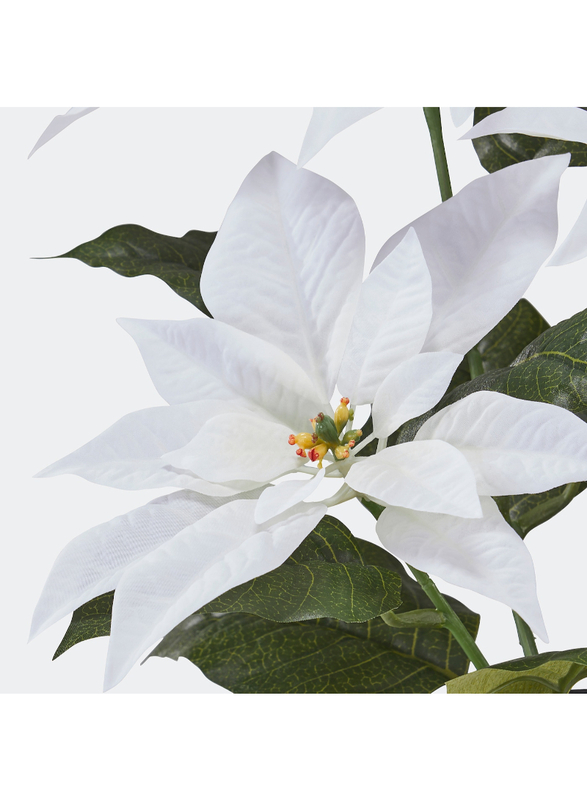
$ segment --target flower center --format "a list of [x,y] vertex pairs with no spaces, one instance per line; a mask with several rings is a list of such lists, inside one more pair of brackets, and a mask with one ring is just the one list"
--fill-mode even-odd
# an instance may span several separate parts
[[343,396],[333,418],[321,412],[314,418],[310,420],[313,427],[313,433],[305,432],[290,435],[288,440],[290,445],[299,445],[296,454],[305,460],[318,461],[318,469],[322,468],[322,462],[329,450],[333,453],[335,460],[339,461],[348,458],[350,454],[350,450],[362,436],[362,430],[349,430],[340,437],[346,425],[353,420],[354,412],[348,409],[349,398]]

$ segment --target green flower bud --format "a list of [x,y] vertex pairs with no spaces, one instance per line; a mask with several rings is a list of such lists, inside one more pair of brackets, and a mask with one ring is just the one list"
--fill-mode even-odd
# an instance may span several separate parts
[[333,419],[329,416],[325,415],[322,412],[317,415],[315,431],[319,438],[330,445],[336,445],[339,443],[337,430]]
[[355,430],[350,430],[344,435],[343,440],[343,444],[345,445],[352,441],[358,442],[362,435],[362,430],[354,429]]

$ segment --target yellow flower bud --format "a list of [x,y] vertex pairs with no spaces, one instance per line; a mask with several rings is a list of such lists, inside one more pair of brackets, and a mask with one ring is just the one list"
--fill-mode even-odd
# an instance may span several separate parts
[[348,405],[350,401],[348,397],[342,397],[340,403],[340,404],[335,411],[334,417],[334,421],[336,426],[337,431],[340,435],[340,433],[347,423],[349,418],[349,412]]

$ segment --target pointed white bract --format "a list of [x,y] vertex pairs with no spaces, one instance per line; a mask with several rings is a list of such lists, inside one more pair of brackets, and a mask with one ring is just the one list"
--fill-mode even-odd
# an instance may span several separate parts
[[255,500],[236,500],[217,509],[173,537],[125,571],[117,586],[113,607],[111,636],[106,667],[105,690],[111,688],[121,680],[145,650],[192,613],[230,589],[280,566],[315,527],[327,510],[321,503],[295,507],[285,518],[278,517],[266,526],[256,525],[254,518]]
[[28,157],[29,158],[41,147],[61,132],[75,121],[97,109],[97,107],[72,107],[64,114],[55,116],[36,142]]
[[132,335],[138,345],[154,385],[167,402],[175,404],[205,399],[237,402],[243,411],[249,410],[261,416],[272,417],[294,428],[315,414],[320,401],[318,393],[302,369],[275,346],[216,320],[200,319],[180,321],[125,320],[118,320],[124,329]]
[[437,441],[423,441],[399,444],[384,450],[373,456],[358,460],[351,468],[346,479],[350,487],[356,491],[386,505],[395,505],[422,511],[435,511],[470,518],[481,517],[481,509],[475,485],[475,478],[466,460],[458,450],[445,442]]
[[416,440],[444,440],[459,449],[475,474],[479,494],[496,496],[513,494],[542,492],[569,482],[587,480],[587,425],[570,411],[555,405],[519,399],[496,392],[481,391],[470,395],[443,409],[426,421],[416,435]]
[[390,372],[377,391],[372,410],[374,435],[379,439],[387,437],[399,428],[403,423],[420,415],[434,407],[444,394],[456,370],[462,359],[461,355],[448,352],[436,352],[418,354],[400,364]]
[[557,201],[560,176],[568,165],[570,156],[565,154],[519,163],[473,181],[453,197],[411,223],[385,243],[375,260],[375,269],[397,245],[409,227],[413,227],[417,233],[432,279],[433,318],[424,348],[427,352],[445,350],[464,354],[504,317],[526,290],[540,267],[553,250],[557,234]]
[[416,568],[430,573],[458,586],[472,590],[512,607],[544,642],[548,641],[536,592],[536,581],[532,558],[524,542],[505,521],[493,500],[487,497],[480,499],[484,516],[480,519],[470,520],[444,514],[415,512],[404,508],[387,508],[380,516],[376,528],[380,540],[389,551]]
[[[158,498],[139,508],[101,524],[76,537],[60,553],[50,573],[33,615],[30,638],[32,639],[49,626],[91,599],[116,588],[120,577],[128,567],[227,501],[223,499],[206,497],[190,491],[181,491]],[[259,490],[242,496],[253,499],[259,496]]]
[[364,233],[359,213],[352,199],[332,182],[306,170],[297,170],[293,163],[275,153],[270,153],[250,172],[230,206],[205,262],[201,284],[202,295],[214,318],[276,345],[301,366],[321,392],[321,400],[330,401],[361,285],[364,261]]
[[101,434],[75,451],[42,470],[36,477],[47,477],[65,474],[75,474],[97,484],[130,490],[145,489],[172,486],[192,489],[206,494],[231,495],[253,486],[238,485],[233,488],[210,485],[191,472],[176,470],[167,454],[179,449],[191,441],[208,419],[219,413],[242,409],[237,404],[226,401],[197,401],[190,403],[144,409],[126,415]]
[[426,338],[432,315],[430,275],[416,234],[411,228],[400,243],[368,277],[362,285],[358,304],[338,377],[338,388],[357,405],[372,403],[378,388],[391,371],[406,359],[420,352]]
[[587,143],[587,112],[581,108],[573,107],[509,107],[489,115],[475,125],[460,138],[471,139],[486,135],[519,133],[544,138],[551,138],[568,141]]
[[350,108],[314,108],[310,122],[303,141],[298,161],[298,167],[302,167],[318,153],[331,139],[343,130],[380,109],[380,107]]

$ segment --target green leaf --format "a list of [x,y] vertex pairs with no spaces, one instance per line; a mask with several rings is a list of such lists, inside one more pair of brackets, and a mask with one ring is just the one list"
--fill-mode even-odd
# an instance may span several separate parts
[[[453,677],[466,672],[469,661],[448,630],[418,628],[402,630],[389,627],[379,617],[364,623],[348,623],[330,618],[279,624],[248,613],[194,614],[168,634],[149,656],[174,658],[185,657],[194,663],[213,681],[236,693],[430,693]],[[402,603],[398,613],[433,607],[418,583],[410,578],[397,560],[388,556],[402,578]],[[447,598],[474,638],[480,618],[456,600]]]
[[[423,423],[437,411],[476,391],[496,391],[519,398],[555,404],[568,409],[587,422],[587,311],[583,311],[543,332],[520,353],[510,366],[492,371],[456,387],[446,395],[434,409],[404,425],[397,438],[398,443],[412,440]],[[497,499],[502,514],[522,536],[560,511],[579,493],[587,487],[587,481],[560,487],[539,494],[507,496]]]
[[[522,298],[503,319],[487,334],[477,343],[476,348],[480,354],[484,371],[488,372],[510,365],[523,349],[541,334],[549,328],[548,323],[531,303]],[[467,357],[465,356],[452,379],[447,391],[451,391],[457,386],[471,380]]]
[[[570,166],[587,166],[587,147],[585,143],[572,142],[549,138],[543,138],[519,134],[507,134],[503,133],[475,138],[472,142],[478,157],[483,167],[490,173],[519,162],[550,155],[566,153],[571,153]],[[476,124],[489,115],[496,112],[503,110],[503,107],[477,107],[474,114],[474,123]]]
[[332,617],[349,622],[363,622],[401,605],[401,578],[397,571],[397,563],[387,551],[374,544],[354,537],[345,525],[334,517],[326,516],[293,554],[279,568],[230,590],[202,608],[200,612],[240,612],[251,613],[273,621],[288,622],[326,617]]
[[145,274],[153,275],[161,279],[178,294],[210,317],[200,292],[200,282],[204,261],[216,236],[216,232],[190,231],[180,238],[156,233],[138,225],[129,224],[111,228],[97,238],[85,243],[58,257],[76,258],[93,267],[107,267],[127,278]]
[[[401,587],[401,576],[398,572],[398,563],[387,551],[376,545],[354,537],[345,525],[334,517],[326,516],[282,566],[262,576],[235,587],[202,608],[200,612],[242,612],[251,613],[276,621],[286,622],[330,616],[349,622],[364,622],[402,604]],[[109,592],[84,604],[73,613],[70,625],[54,657],[59,656],[73,645],[90,638],[109,635],[114,592]]]
[[477,345],[477,349],[481,355],[484,371],[489,372],[510,365],[519,354],[542,333],[549,329],[548,323],[530,302],[522,298],[512,309]]
[[89,639],[110,635],[111,619],[114,591],[99,596],[89,601],[73,612],[72,619],[66,632],[53,657],[53,661],[74,645]]
[[502,663],[453,679],[447,683],[447,693],[546,693],[551,694],[568,693],[572,686],[587,676],[587,649],[581,649],[544,653],[536,656],[526,657]]

